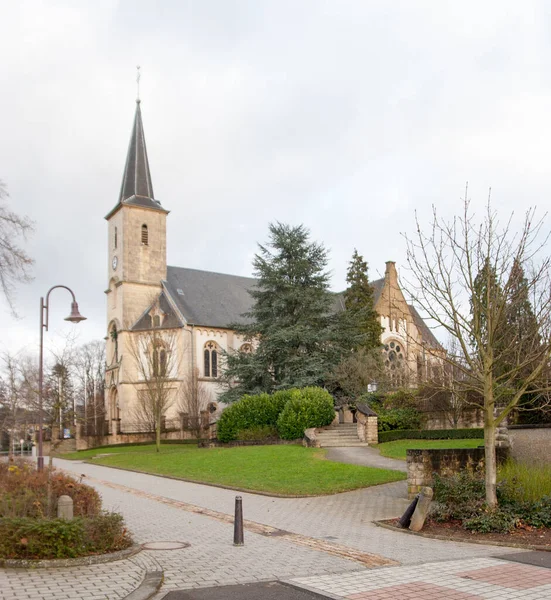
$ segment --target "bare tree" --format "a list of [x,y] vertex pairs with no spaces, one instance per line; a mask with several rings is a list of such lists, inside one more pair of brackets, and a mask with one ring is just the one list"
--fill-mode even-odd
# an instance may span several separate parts
[[1,377],[2,389],[0,395],[0,432],[6,435],[8,439],[8,450],[11,455],[13,451],[14,442],[21,434],[21,419],[24,409],[23,402],[24,396],[22,388],[23,383],[16,357],[6,351],[1,357],[3,373]]
[[9,210],[6,204],[8,194],[4,183],[0,179],[0,286],[4,295],[13,314],[16,315],[14,294],[16,282],[27,282],[31,281],[30,268],[34,262],[20,245],[20,239],[25,238],[33,231],[32,221],[26,217],[22,217]]
[[[410,287],[415,293],[415,300],[433,322],[445,330],[457,343],[457,352],[446,354],[443,359],[462,375],[461,379],[454,375],[454,384],[462,391],[477,394],[483,399],[487,504],[491,507],[497,506],[495,436],[497,429],[526,394],[549,390],[549,384],[544,376],[551,353],[551,295],[549,258],[540,256],[547,238],[543,234],[543,221],[535,220],[535,210],[528,211],[520,231],[513,231],[512,217],[502,226],[489,201],[482,223],[476,222],[465,196],[463,213],[449,222],[440,219],[434,209],[431,227],[425,233],[417,219],[417,236],[413,239],[407,238],[409,267],[413,277]],[[512,326],[511,317],[527,298],[534,318],[528,320],[519,328]],[[521,300],[512,273],[515,265],[525,272],[525,298]]]
[[77,348],[73,360],[73,366],[76,389],[76,395],[79,400],[75,407],[75,411],[78,423],[83,424],[86,435],[92,435],[98,438],[102,437],[104,433],[104,424],[106,415],[105,404],[105,343],[101,341],[91,341]]
[[177,329],[168,329],[155,328],[146,330],[128,333],[127,347],[135,367],[137,375],[137,402],[134,408],[134,418],[145,427],[149,427],[155,431],[157,451],[160,451],[160,446],[162,422],[166,412],[172,405],[175,400],[178,386],[177,381],[180,362],[177,341]]
[[187,416],[188,422],[188,427],[194,434],[196,438],[200,438],[202,426],[201,419],[201,412],[208,409],[212,400],[212,396],[211,392],[205,384],[199,380],[199,370],[195,368],[194,372],[186,377],[181,385],[178,401],[178,408],[180,412]]

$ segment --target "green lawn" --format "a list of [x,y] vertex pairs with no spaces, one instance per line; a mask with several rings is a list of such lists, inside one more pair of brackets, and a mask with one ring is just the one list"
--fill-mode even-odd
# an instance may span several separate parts
[[94,459],[93,463],[143,471],[154,474],[168,475],[194,481],[228,486],[247,490],[290,495],[319,495],[336,493],[404,479],[406,474],[395,471],[339,463],[325,460],[325,450],[307,448],[297,445],[281,445],[201,449],[188,445],[161,445],[161,453],[156,453],[154,445],[94,449],[62,456],[66,458],[85,460],[101,454],[109,454]]
[[476,448],[484,443],[482,439],[466,439],[444,440],[418,440],[420,439],[409,440],[405,439],[379,444],[378,447],[381,455],[386,457],[406,460],[406,449],[441,449],[472,448]]

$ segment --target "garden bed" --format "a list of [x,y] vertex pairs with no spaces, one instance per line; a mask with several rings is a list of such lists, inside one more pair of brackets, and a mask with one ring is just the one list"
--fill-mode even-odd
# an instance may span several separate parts
[[[122,551],[132,546],[132,540],[121,515],[102,510],[100,496],[95,489],[68,475],[54,470],[38,472],[32,463],[19,462],[15,463],[0,463],[0,562],[15,560],[72,559]],[[57,501],[62,496],[69,497],[72,501],[73,517],[58,518]]]
[[[551,551],[551,529],[537,529],[529,527],[520,527],[508,533],[482,533],[465,530],[459,521],[438,522],[428,519],[419,535],[426,537],[451,541],[514,547],[547,551]],[[379,522],[401,532],[414,533],[406,529],[402,529],[398,524],[399,518]]]

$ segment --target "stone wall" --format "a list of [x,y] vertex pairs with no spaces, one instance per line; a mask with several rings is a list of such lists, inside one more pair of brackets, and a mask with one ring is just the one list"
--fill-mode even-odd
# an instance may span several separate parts
[[371,445],[375,445],[378,444],[378,417],[374,415],[367,416],[358,411],[356,412],[357,421],[357,433],[360,441],[365,442]]
[[[85,436],[77,435],[76,442],[76,450],[83,450],[100,446],[149,442],[155,443],[155,432],[145,432],[143,433],[129,433],[113,434],[102,436]],[[161,440],[185,440],[196,439],[195,434],[191,431],[184,431],[178,430],[176,431],[169,431],[161,433]]]
[[511,448],[511,455],[513,459],[519,462],[528,464],[551,465],[551,424],[545,425],[535,425],[509,426],[508,431]]
[[438,410],[430,411],[423,411],[424,423],[423,428],[431,430],[442,430],[456,428],[460,429],[467,428],[480,428],[484,426],[483,415],[483,411],[480,409],[465,409],[462,413],[458,420],[456,427],[453,427],[447,412]]
[[[407,450],[408,496],[411,500],[424,486],[431,486],[433,482],[433,472],[444,476],[458,472],[467,467],[475,468],[484,463],[484,447],[466,449],[447,449]],[[498,462],[504,461],[508,455],[507,449],[496,449]]]

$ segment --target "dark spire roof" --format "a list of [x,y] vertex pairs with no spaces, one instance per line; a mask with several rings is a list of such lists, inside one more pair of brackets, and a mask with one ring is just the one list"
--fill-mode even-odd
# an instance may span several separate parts
[[118,204],[109,214],[107,218],[122,204],[126,204],[158,209],[164,211],[159,201],[155,200],[154,195],[148,159],[139,98],[136,102],[135,118],[129,145]]

